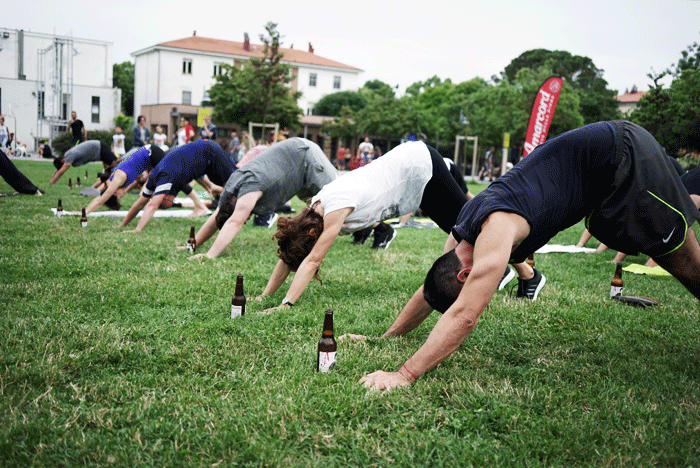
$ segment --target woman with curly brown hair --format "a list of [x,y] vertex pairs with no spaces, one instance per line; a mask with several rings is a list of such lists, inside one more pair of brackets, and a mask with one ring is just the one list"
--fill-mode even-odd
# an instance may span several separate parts
[[[473,196],[469,192],[465,195],[447,169],[442,157],[436,150],[419,141],[402,144],[368,165],[346,174],[325,186],[311,201],[311,205],[294,218],[281,218],[278,222],[277,240],[279,260],[261,297],[273,294],[283,283],[291,271],[296,272],[288,292],[278,309],[292,307],[313,278],[317,278],[320,264],[338,235],[374,228],[376,246],[386,248],[396,235],[396,231],[381,221],[415,211],[419,207],[445,232],[449,234],[462,207]],[[446,244],[453,248],[456,244],[450,234]]]

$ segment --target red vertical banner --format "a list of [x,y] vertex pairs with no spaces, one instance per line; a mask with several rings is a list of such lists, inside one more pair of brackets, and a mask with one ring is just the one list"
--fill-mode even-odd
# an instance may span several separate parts
[[551,76],[541,86],[534,100],[525,140],[524,147],[523,157],[527,156],[536,147],[546,141],[548,131],[550,126],[563,84],[563,79],[556,76]]

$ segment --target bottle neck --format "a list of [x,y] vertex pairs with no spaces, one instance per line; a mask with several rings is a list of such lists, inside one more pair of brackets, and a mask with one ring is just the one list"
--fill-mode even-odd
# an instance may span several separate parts
[[331,313],[326,313],[324,319],[323,336],[333,336],[334,333],[333,328],[333,314]]

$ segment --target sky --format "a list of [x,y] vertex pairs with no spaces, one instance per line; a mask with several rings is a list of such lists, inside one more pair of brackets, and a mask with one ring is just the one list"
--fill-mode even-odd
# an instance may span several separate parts
[[478,0],[368,1],[308,0],[214,1],[198,6],[198,2],[177,0],[105,1],[0,0],[0,27],[50,34],[63,35],[112,42],[114,63],[132,61],[132,53],[159,43],[191,36],[195,30],[198,36],[242,42],[247,31],[253,43],[260,43],[259,36],[265,33],[265,23],[274,22],[282,36],[282,46],[306,50],[311,42],[316,54],[363,70],[359,83],[377,79],[395,87],[400,97],[410,84],[436,76],[458,83],[477,77],[487,79],[500,74],[511,61],[526,51],[540,48],[563,51],[590,58],[608,83],[608,88],[622,93],[634,85],[645,92],[653,83],[646,75],[661,72],[675,64],[689,45],[700,42],[700,0]]

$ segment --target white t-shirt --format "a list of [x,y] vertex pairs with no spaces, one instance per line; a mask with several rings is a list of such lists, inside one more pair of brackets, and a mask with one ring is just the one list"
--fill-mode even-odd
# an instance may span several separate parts
[[432,176],[432,162],[429,150],[422,141],[404,143],[367,165],[350,172],[329,183],[312,199],[311,205],[319,199],[324,208],[324,217],[336,210],[350,207],[354,209],[346,219],[341,230],[341,234],[348,234],[370,226],[377,222],[412,212],[419,207],[425,187]]
[[365,154],[371,154],[374,148],[372,143],[368,142],[362,142],[359,146],[360,153]]
[[156,146],[161,147],[165,146],[165,142],[167,138],[166,134],[162,133],[154,133],[153,137],[153,141]]
[[118,157],[125,154],[125,134],[113,134],[113,151],[114,155]]

